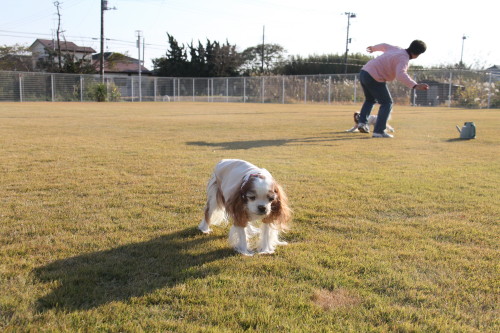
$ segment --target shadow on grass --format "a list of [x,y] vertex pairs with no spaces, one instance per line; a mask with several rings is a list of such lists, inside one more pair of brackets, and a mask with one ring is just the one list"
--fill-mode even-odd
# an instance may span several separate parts
[[474,139],[464,139],[458,138],[455,138],[446,140],[448,142],[465,142],[473,140]]
[[198,234],[197,229],[191,228],[182,231],[157,238],[146,242],[121,246],[110,250],[97,252],[56,261],[45,266],[37,268],[34,273],[38,280],[44,282],[55,282],[56,287],[49,294],[38,299],[37,309],[41,312],[54,308],[69,311],[94,308],[100,305],[108,303],[145,295],[160,288],[171,287],[184,282],[189,279],[200,278],[217,273],[211,268],[207,268],[204,264],[222,259],[226,257],[236,255],[230,248],[215,251],[192,254],[190,250],[208,241],[213,241],[214,237],[204,237]]
[[323,136],[309,137],[297,139],[260,140],[240,141],[214,142],[200,141],[187,142],[186,145],[197,146],[202,146],[218,148],[226,150],[231,150],[248,149],[276,146],[277,147],[292,144],[298,145],[305,144],[317,144],[319,143],[325,145],[330,142],[359,139],[365,139],[369,137],[365,135],[359,135],[343,132],[339,132],[335,134],[342,134],[344,135],[335,137],[329,136]]

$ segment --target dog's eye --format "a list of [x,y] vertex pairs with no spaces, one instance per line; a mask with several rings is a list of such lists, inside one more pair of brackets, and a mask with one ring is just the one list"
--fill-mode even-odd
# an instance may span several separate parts
[[273,197],[268,197],[269,202],[271,202],[275,200],[277,198]]
[[253,201],[257,198],[256,197],[251,195],[246,197],[248,198],[246,199]]

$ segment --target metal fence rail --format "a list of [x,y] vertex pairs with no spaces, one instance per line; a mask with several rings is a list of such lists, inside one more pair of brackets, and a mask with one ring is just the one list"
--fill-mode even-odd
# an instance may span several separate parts
[[[78,101],[82,102],[99,100],[99,87],[104,94],[104,101],[123,101],[138,102],[142,101],[169,102],[191,101],[198,102],[270,103],[320,103],[324,104],[361,102],[364,97],[356,74],[255,77],[199,78],[184,78],[104,75],[104,82],[99,75],[84,75],[29,72],[0,72],[0,101],[16,101],[20,102],[35,101]],[[415,91],[395,82],[389,83],[391,93],[395,103],[409,105],[436,106],[455,106],[473,108],[500,108],[499,79],[490,73],[460,70],[424,70],[409,73],[416,81],[428,83],[431,88],[427,91]]]

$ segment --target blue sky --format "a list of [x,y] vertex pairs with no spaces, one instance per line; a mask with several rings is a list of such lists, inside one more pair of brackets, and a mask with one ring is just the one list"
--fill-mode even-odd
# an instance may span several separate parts
[[[205,43],[207,39],[223,42],[227,40],[241,51],[262,42],[263,25],[265,28],[265,42],[282,44],[288,55],[303,55],[335,53],[344,54],[346,45],[347,12],[355,13],[357,17],[351,19],[349,37],[353,39],[349,47],[350,52],[365,52],[366,47],[383,42],[405,47],[414,39],[421,39],[427,43],[428,51],[412,63],[426,66],[459,63],[464,42],[463,62],[476,68],[500,65],[500,44],[498,40],[498,9],[491,0],[475,0],[465,5],[446,0],[422,0],[412,1],[390,0],[383,1],[367,0],[336,1],[328,0],[174,0],[108,0],[108,6],[118,9],[105,11],[105,24],[106,50],[126,53],[137,58],[136,31],[141,30],[146,42],[145,54],[147,67],[151,67],[150,59],[163,56],[167,48],[167,32],[174,36],[180,44],[187,44],[192,41]],[[37,38],[52,39],[57,28],[56,8],[53,0],[4,0],[0,14],[0,45],[12,45],[16,43],[28,46]],[[82,46],[89,46],[100,52],[100,0],[60,0],[61,23],[66,39]],[[463,40],[464,33],[468,38]]]

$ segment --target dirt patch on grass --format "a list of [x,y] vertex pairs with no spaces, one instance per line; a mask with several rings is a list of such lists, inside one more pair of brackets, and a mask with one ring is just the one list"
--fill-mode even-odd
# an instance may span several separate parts
[[317,290],[311,298],[313,302],[317,305],[321,307],[325,310],[332,310],[340,308],[350,307],[355,306],[361,303],[361,298],[342,288],[339,288],[332,291],[324,289]]

